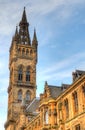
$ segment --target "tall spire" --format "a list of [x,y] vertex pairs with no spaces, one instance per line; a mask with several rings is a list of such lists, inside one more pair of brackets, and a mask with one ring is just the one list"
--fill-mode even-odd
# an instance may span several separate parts
[[19,43],[19,35],[17,25],[16,28],[15,33],[12,40],[13,41],[17,41],[15,42]]
[[29,32],[28,27],[29,27],[29,23],[27,21],[26,13],[25,8],[24,6],[24,12],[23,10],[22,18],[19,24],[20,28],[19,30],[20,40],[21,45],[22,44],[26,44],[31,45]]
[[24,9],[22,17],[21,23],[27,23],[27,19],[26,15],[25,6]]
[[38,44],[37,40],[36,31],[34,28],[34,32],[32,44],[34,46],[36,46]]

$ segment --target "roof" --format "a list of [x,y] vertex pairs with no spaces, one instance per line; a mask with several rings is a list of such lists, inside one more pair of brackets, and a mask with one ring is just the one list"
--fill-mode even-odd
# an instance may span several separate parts
[[62,93],[62,91],[61,87],[57,86],[48,85],[51,97],[56,98]]
[[31,113],[35,113],[38,108],[39,108],[39,104],[40,102],[39,98],[34,98],[34,100],[28,105],[26,111],[27,109],[27,112]]
[[73,81],[77,80],[78,78],[85,74],[85,71],[81,70],[76,70],[76,71],[72,73],[73,77]]

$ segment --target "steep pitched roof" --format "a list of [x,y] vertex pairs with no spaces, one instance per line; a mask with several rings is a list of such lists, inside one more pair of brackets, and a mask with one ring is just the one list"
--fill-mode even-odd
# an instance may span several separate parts
[[40,104],[39,98],[35,98],[29,105],[26,110],[27,112],[31,113],[35,113],[36,111],[39,107],[39,102]]
[[62,93],[62,91],[61,87],[57,86],[48,85],[51,97],[56,98]]
[[79,78],[83,75],[85,74],[85,71],[80,70],[76,70],[76,71],[72,73],[73,77],[73,81],[77,80]]

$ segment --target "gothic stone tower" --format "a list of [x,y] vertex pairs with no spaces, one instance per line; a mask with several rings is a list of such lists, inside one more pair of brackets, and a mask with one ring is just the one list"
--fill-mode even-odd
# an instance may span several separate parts
[[25,7],[22,16],[22,18],[19,24],[19,30],[17,26],[16,29],[14,37],[13,35],[12,43],[10,49],[10,54],[9,65],[10,75],[8,91],[8,110],[7,121],[5,125],[5,129],[8,130],[14,130],[14,126],[15,122],[17,119],[20,112],[20,105],[22,101],[22,99],[25,99],[27,106],[36,96],[36,73],[37,55],[37,46],[38,44],[36,35],[36,31],[34,29],[34,34],[32,42],[32,44],[30,38],[29,31],[28,26],[29,28],[29,22],[28,24],[26,14],[25,9]]

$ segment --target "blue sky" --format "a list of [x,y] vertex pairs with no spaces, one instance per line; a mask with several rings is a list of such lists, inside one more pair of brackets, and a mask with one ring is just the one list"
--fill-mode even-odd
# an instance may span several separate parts
[[16,26],[20,22],[23,10],[23,7],[26,6],[27,18],[30,24],[30,29],[29,27],[31,39],[33,36],[33,32],[35,26],[37,34],[38,42],[38,54],[37,75],[37,96],[41,93],[43,92],[44,84],[45,81],[48,81],[48,84],[56,85],[60,85],[63,83],[67,83],[71,84],[72,80],[72,72],[76,70],[77,69],[85,70],[85,17],[85,0],[23,0],[25,1],[17,0],[13,1],[9,0],[0,0],[0,130],[4,130],[4,122],[6,121],[7,107],[7,88],[9,84],[9,72],[8,68],[9,62],[9,48],[11,44],[12,37],[14,34]]

